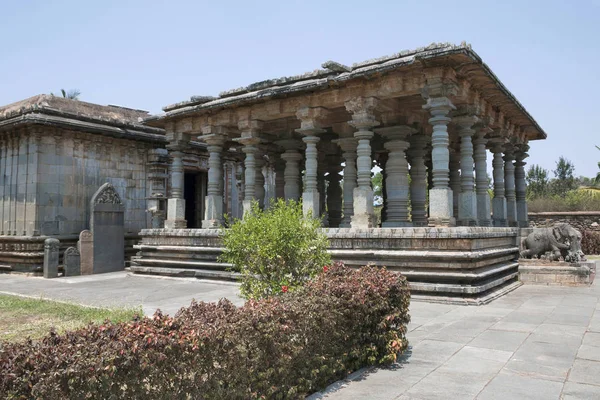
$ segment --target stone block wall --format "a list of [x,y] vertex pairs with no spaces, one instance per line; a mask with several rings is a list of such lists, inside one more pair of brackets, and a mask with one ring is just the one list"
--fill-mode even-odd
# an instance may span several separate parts
[[600,211],[591,211],[587,212],[552,212],[530,213],[528,214],[530,226],[533,227],[548,227],[558,223],[567,223],[581,231],[588,230],[598,232],[600,232]]
[[80,231],[89,228],[90,209],[89,204],[91,197],[102,184],[109,182],[115,187],[126,205],[125,233],[136,234],[150,224],[150,216],[146,211],[147,197],[151,195],[148,179],[148,153],[157,145],[153,143],[104,136],[96,133],[86,133],[45,126],[29,126],[2,133],[0,137],[0,217],[3,223],[0,227],[0,235],[13,236],[37,236],[78,235]]
[[85,229],[89,229],[90,211],[89,203],[92,196],[103,183],[110,182],[123,200],[126,209],[125,226],[125,233],[136,233],[150,225],[150,217],[146,212],[146,198],[150,196],[147,179],[147,166],[148,154],[153,146],[143,142],[109,137],[88,133],[83,133],[57,129],[53,132],[45,131],[42,136],[38,160],[37,225],[42,235],[54,235],[77,234]]

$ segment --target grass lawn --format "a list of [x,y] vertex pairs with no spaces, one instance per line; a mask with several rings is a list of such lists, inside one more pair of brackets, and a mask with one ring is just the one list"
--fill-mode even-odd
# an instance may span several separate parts
[[600,255],[586,255],[586,258],[589,260],[600,260]]
[[142,315],[142,309],[98,309],[40,299],[25,298],[7,295],[0,295],[0,340],[17,341],[24,340],[28,337],[35,339],[42,337],[53,327],[59,332],[80,327],[92,322],[100,323],[107,319],[115,322],[131,320],[137,314]]

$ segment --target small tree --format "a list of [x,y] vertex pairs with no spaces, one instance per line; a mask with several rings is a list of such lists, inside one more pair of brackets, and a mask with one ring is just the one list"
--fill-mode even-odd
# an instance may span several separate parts
[[253,203],[251,212],[241,220],[236,220],[229,229],[223,231],[224,251],[220,259],[233,265],[234,269],[242,273],[241,292],[243,297],[253,299],[263,298],[283,292],[294,290],[323,270],[324,266],[330,264],[331,260],[327,250],[328,242],[326,236],[319,231],[320,223],[319,219],[303,217],[302,204],[292,201],[286,202],[280,198],[264,211],[260,209],[257,202]]
[[576,189],[577,184],[574,175],[575,170],[574,166],[571,161],[568,160],[561,156],[556,163],[556,168],[553,172],[555,176],[551,183],[552,194],[562,195],[568,191]]
[[549,183],[548,174],[547,170],[538,165],[534,164],[535,165],[531,165],[527,172],[526,178],[527,186],[527,198],[531,199],[545,196],[548,192]]

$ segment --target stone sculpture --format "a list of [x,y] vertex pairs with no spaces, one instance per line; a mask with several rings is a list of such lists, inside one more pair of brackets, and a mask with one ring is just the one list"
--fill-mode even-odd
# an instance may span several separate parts
[[577,262],[581,260],[585,260],[585,256],[581,250],[581,233],[570,225],[565,223],[561,223],[549,228],[536,228],[532,233],[528,235],[524,242],[524,249],[520,254],[521,258],[540,258],[545,257],[551,261],[556,261],[562,259],[568,262]]

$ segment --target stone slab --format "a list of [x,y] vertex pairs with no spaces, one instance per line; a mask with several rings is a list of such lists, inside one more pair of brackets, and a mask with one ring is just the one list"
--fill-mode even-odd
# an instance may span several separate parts
[[64,274],[66,277],[77,276],[81,275],[81,268],[80,255],[79,250],[75,247],[70,247],[65,250],[63,258],[64,270]]
[[90,225],[93,236],[94,243],[93,248],[93,274],[112,272],[123,270],[125,265],[124,252],[124,215],[125,209],[120,197],[113,186],[108,182],[99,188],[97,192],[93,195],[90,203],[91,209],[91,214]]

